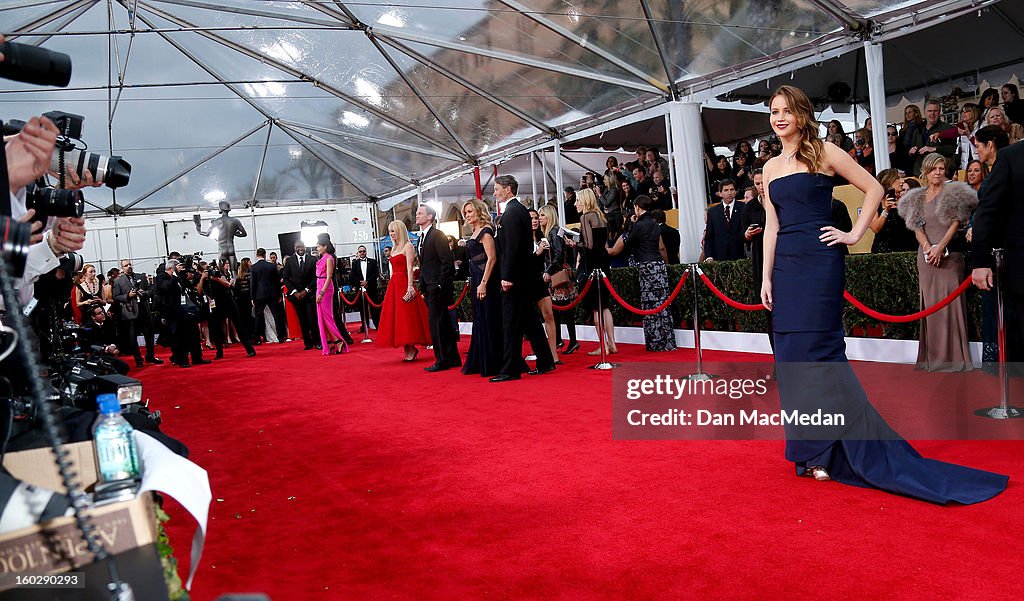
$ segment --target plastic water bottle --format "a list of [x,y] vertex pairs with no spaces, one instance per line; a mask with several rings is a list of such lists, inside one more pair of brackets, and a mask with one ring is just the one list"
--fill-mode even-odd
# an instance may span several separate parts
[[101,394],[96,398],[100,413],[93,428],[99,478],[100,482],[105,483],[117,481],[139,479],[140,475],[139,462],[131,425],[122,417],[120,404],[115,394]]

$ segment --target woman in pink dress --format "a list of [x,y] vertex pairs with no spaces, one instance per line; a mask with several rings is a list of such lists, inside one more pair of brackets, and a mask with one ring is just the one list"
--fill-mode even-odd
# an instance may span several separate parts
[[348,352],[348,347],[343,338],[334,319],[333,303],[336,302],[333,278],[336,260],[334,255],[335,249],[328,233],[320,233],[317,239],[317,247],[319,259],[316,265],[316,276],[317,288],[316,305],[323,355],[337,354],[343,352]]
[[425,346],[431,342],[427,308],[424,300],[414,287],[412,274],[415,257],[414,245],[410,242],[407,229],[404,223],[396,220],[389,224],[388,232],[394,244],[394,251],[390,257],[391,277],[385,294],[379,324],[377,341],[383,346],[397,347],[403,345],[405,352],[404,362],[414,361],[418,353],[417,344]]

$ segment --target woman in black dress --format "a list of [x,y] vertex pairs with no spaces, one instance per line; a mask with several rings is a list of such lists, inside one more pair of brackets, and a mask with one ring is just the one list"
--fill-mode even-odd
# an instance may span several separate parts
[[86,263],[83,267],[80,281],[76,285],[73,290],[75,304],[83,316],[90,315],[90,309],[94,306],[103,304],[102,295],[102,284],[97,276],[97,271],[94,265]]
[[[594,269],[602,269],[607,276],[610,272],[609,261],[606,245],[608,233],[606,219],[598,206],[596,197],[590,189],[584,189],[577,192],[576,207],[579,212],[582,231],[580,242],[576,243],[567,238],[565,242],[571,246],[578,246],[578,259],[577,284],[582,287]],[[614,333],[614,325],[610,308],[610,295],[603,283],[594,282],[583,303],[585,307],[593,313],[595,328],[599,328],[598,299],[598,289],[600,289],[600,299],[604,320],[604,338],[607,352],[614,354],[617,350]],[[600,346],[587,354],[593,356],[600,355]],[[599,329],[598,334],[599,341],[602,333]]]
[[488,377],[499,374],[502,361],[503,347],[500,278],[493,275],[497,262],[497,253],[489,210],[483,202],[471,198],[462,208],[465,223],[473,228],[473,232],[466,242],[466,252],[469,265],[470,289],[473,311],[472,335],[468,355],[461,370],[463,374],[477,374]]
[[[548,251],[544,257],[544,270],[543,279],[550,287],[551,301],[563,304],[570,303],[578,297],[578,288],[573,274],[567,283],[558,287],[551,286],[552,277],[567,267],[571,268],[575,263],[570,256],[570,250],[565,243],[565,239],[558,233],[559,223],[557,213],[553,205],[545,205],[540,208],[539,213],[540,226],[549,245]],[[555,311],[556,325],[564,324],[567,328],[568,338],[568,345],[564,354],[572,354],[579,349],[576,333],[576,326],[573,311]],[[560,337],[560,327],[555,331]],[[559,341],[556,346],[561,346]]]
[[[614,256],[625,252],[630,254],[639,272],[639,284],[641,309],[650,310],[662,304],[668,298],[670,290],[666,263],[667,251],[660,235],[660,227],[649,211],[654,208],[655,202],[647,195],[639,195],[636,201],[636,209],[637,219],[630,228],[629,232],[619,237],[608,253]],[[667,308],[656,314],[644,316],[643,322],[646,351],[670,351],[676,349],[671,309]]]

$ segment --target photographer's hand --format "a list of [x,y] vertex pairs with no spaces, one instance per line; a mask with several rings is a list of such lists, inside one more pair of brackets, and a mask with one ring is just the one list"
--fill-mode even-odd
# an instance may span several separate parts
[[[74,169],[68,169],[65,174],[64,189],[71,190],[77,190],[86,187],[98,187],[102,184],[96,181],[90,170],[86,168],[81,178]],[[59,179],[59,174],[51,171],[50,174]]]
[[45,174],[50,164],[58,132],[56,126],[46,117],[32,117],[18,134],[8,138],[5,148],[11,193],[15,193],[28,184]]
[[56,218],[53,227],[48,234],[47,239],[48,243],[55,254],[62,254],[81,250],[84,246],[86,234],[85,220],[81,218],[69,217]]
[[37,244],[43,240],[43,234],[42,232],[43,222],[38,220],[32,222],[32,219],[36,213],[35,209],[30,209],[17,220],[22,223],[27,223],[31,222],[31,231],[30,244]]

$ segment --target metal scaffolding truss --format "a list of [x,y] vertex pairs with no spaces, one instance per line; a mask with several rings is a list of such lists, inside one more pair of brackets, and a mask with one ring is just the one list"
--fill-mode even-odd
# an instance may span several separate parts
[[85,115],[90,151],[124,156],[134,167],[129,187],[90,191],[90,204],[114,213],[207,208],[224,198],[234,203],[290,204],[318,199],[343,202],[401,198],[472,168],[572,138],[635,114],[638,118],[670,100],[702,101],[790,70],[856,49],[865,40],[886,40],[969,11],[992,10],[1017,27],[993,0],[541,0],[218,0],[0,0],[0,20],[9,39],[72,54],[75,69],[69,89],[55,90],[4,82],[0,118],[21,118],[55,109]]

